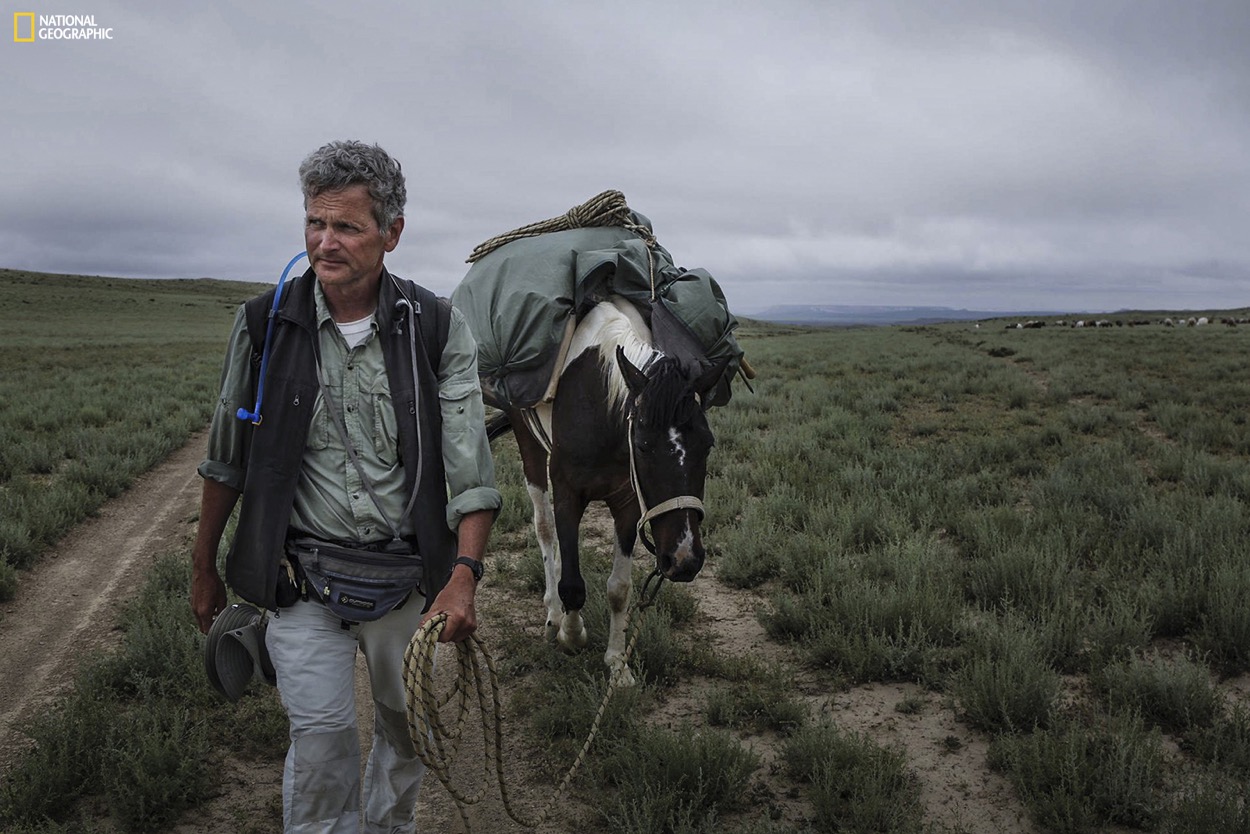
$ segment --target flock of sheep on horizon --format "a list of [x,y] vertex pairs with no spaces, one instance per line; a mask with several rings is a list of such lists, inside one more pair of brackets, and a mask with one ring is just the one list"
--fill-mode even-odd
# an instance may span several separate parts
[[1040,320],[1006,324],[1004,329],[1034,329],[1048,326],[1081,328],[1088,327],[1107,327],[1160,325],[1165,327],[1190,326],[1203,326],[1213,323],[1217,323],[1232,327],[1242,324],[1250,324],[1250,318],[1241,318],[1221,317],[1216,320],[1203,315],[1199,317],[1180,318],[1166,317],[1157,320],[1133,319],[1126,321],[1122,319],[1099,319],[1059,320],[1052,322]]

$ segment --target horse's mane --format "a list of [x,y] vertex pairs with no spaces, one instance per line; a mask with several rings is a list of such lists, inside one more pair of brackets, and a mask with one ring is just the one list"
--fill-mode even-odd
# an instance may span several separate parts
[[652,346],[650,334],[640,314],[630,302],[619,297],[597,304],[580,322],[572,340],[562,372],[580,355],[590,349],[598,349],[600,366],[608,386],[609,411],[623,411],[628,397],[628,388],[617,363],[616,352],[618,347],[623,349],[627,358],[638,368],[644,369],[664,356]]

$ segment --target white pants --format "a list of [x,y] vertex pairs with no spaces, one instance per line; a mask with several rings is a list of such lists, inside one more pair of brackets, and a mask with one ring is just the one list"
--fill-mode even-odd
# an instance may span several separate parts
[[[360,812],[363,792],[364,832],[372,834],[407,834],[414,831],[415,802],[425,768],[417,757],[408,732],[403,677],[403,655],[419,623],[424,599],[415,593],[404,606],[375,621],[343,628],[341,620],[319,601],[300,601],[270,617],[265,641],[276,672],[279,692],[289,717],[291,744],[286,758],[283,783],[284,831],[290,834],[357,834],[360,830]],[[358,646],[367,660],[375,711],[373,742],[361,791],[360,776],[360,750],[354,693],[355,657]]]

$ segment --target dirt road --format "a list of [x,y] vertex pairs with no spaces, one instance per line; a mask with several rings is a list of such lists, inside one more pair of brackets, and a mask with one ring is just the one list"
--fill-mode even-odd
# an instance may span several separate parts
[[76,660],[92,656],[114,641],[114,618],[111,608],[139,588],[155,558],[173,549],[193,533],[198,504],[200,480],[195,471],[205,448],[205,434],[199,434],[133,485],[127,492],[103,506],[98,515],[73,529],[33,570],[21,577],[17,598],[0,605],[0,770],[7,766],[8,758],[24,747],[25,737],[14,728],[62,691],[72,678]]

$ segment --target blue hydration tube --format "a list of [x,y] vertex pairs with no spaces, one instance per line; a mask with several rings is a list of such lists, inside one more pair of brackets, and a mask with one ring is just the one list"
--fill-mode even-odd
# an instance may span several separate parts
[[263,399],[264,385],[273,326],[275,317],[280,305],[284,284],[291,270],[298,261],[307,256],[307,252],[301,252],[288,263],[281,276],[276,288],[272,307],[269,313],[257,387],[257,398],[254,410],[250,411],[242,407],[237,410],[236,417],[241,420],[246,420],[257,426],[262,423],[261,408]]

